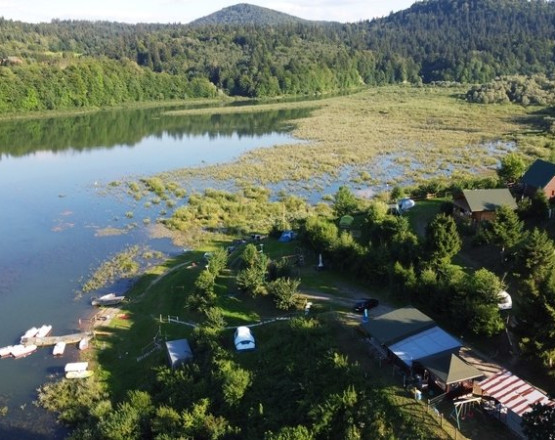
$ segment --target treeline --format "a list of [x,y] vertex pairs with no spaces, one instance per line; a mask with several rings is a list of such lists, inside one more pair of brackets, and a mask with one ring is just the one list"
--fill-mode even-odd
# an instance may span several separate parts
[[[216,88],[229,95],[252,97],[318,94],[368,85],[402,82],[454,81],[476,83],[485,83],[500,75],[541,73],[551,75],[554,69],[555,3],[545,1],[526,1],[430,0],[417,3],[410,8],[382,19],[350,24],[297,21],[278,21],[272,25],[261,18],[256,19],[265,24],[244,23],[192,26],[176,24],[141,24],[133,25],[106,22],[54,21],[50,23],[30,24],[0,19],[0,51],[2,83],[15,83],[13,90],[2,90],[0,112],[103,105],[140,100],[179,99],[194,96],[213,96]],[[270,13],[261,7],[259,17]],[[90,88],[89,96],[83,91]]]
[[474,86],[467,92],[466,99],[470,102],[480,103],[484,104],[512,102],[526,106],[530,105],[551,106],[555,104],[555,81],[542,75],[527,76],[501,77],[482,85]]
[[184,76],[156,73],[147,69],[140,69],[136,64],[126,60],[118,61],[106,59],[85,59],[74,59],[67,63],[47,64],[29,64],[0,68],[0,113],[68,109],[110,106],[130,102],[184,99],[192,97],[214,97],[217,93],[215,86],[203,78],[194,78],[190,80]]

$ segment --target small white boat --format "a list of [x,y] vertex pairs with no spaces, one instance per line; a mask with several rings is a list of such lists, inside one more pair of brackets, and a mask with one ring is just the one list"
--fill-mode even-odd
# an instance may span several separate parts
[[30,338],[32,338],[36,336],[39,330],[37,327],[32,327],[25,332],[21,338],[21,342],[22,342]]
[[125,296],[118,296],[114,293],[110,293],[94,299],[93,299],[91,303],[94,306],[105,306],[114,305],[122,302],[125,298]]
[[38,347],[37,346],[33,344],[29,345],[25,346],[27,345],[18,344],[18,345],[13,346],[11,352],[13,357],[16,358],[21,358],[29,355],[35,351],[36,351]]
[[90,338],[87,337],[80,340],[78,346],[79,350],[85,350],[89,348],[89,346]]
[[82,371],[72,371],[65,373],[65,377],[69,379],[78,379],[91,377],[94,373],[93,371],[89,370],[86,370]]
[[11,345],[7,346],[0,348],[0,358],[12,356],[12,351],[13,347],[14,346]]
[[73,363],[67,363],[64,368],[65,373],[74,372],[82,372],[87,370],[88,366],[88,362],[75,362]]
[[63,341],[59,341],[61,342],[56,343],[53,349],[53,355],[56,356],[62,356],[64,352],[66,347],[66,343]]
[[42,325],[38,330],[36,334],[37,339],[38,338],[42,338],[48,336],[48,335],[52,330],[52,325]]

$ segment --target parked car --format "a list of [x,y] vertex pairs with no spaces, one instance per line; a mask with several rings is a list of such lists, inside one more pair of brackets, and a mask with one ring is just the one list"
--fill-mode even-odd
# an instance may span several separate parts
[[366,298],[360,300],[356,302],[353,308],[354,311],[359,313],[363,313],[365,309],[371,309],[376,307],[379,305],[379,301],[377,299],[373,298]]
[[245,326],[241,326],[236,329],[234,335],[234,342],[235,346],[238,351],[251,350],[255,348],[255,340],[249,328]]

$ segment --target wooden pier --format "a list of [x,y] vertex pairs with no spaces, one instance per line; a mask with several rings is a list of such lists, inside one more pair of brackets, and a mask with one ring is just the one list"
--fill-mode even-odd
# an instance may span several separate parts
[[65,342],[66,344],[79,343],[82,339],[86,338],[90,338],[94,335],[90,332],[82,332],[73,334],[58,336],[36,337],[28,338],[21,342],[24,346],[31,345],[35,345],[39,347],[44,346],[53,346],[60,342]]

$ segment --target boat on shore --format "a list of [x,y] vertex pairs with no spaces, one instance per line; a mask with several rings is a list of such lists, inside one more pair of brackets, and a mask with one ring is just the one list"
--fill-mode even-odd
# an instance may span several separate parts
[[12,352],[13,346],[11,345],[3,347],[0,348],[0,358],[8,357],[12,356]]
[[35,337],[40,338],[42,338],[48,336],[52,330],[52,325],[48,325],[44,324],[38,330]]
[[79,350],[85,350],[89,348],[90,338],[86,337],[82,339],[79,342],[78,346]]
[[74,362],[72,363],[67,363],[64,368],[65,373],[71,372],[75,372],[86,371],[88,368],[88,362]]
[[59,341],[61,342],[56,343],[53,349],[53,356],[62,356],[64,353],[66,347],[66,343],[63,341]]
[[66,373],[65,376],[68,379],[79,379],[91,377],[94,373],[93,371],[89,370],[86,370],[82,371],[71,371]]
[[39,330],[37,327],[32,327],[29,329],[21,336],[20,341],[23,342],[28,339],[32,338],[36,336]]
[[73,363],[67,363],[64,368],[65,373],[65,377],[69,379],[76,379],[85,378],[89,377],[93,375],[93,371],[88,370],[88,362],[75,362]]
[[94,306],[104,306],[115,305],[121,303],[125,298],[125,296],[119,296],[113,293],[111,293],[95,298],[90,302]]
[[38,346],[33,344],[27,345],[19,344],[13,346],[11,352],[12,356],[17,359],[18,358],[22,358],[27,356],[37,350]]

